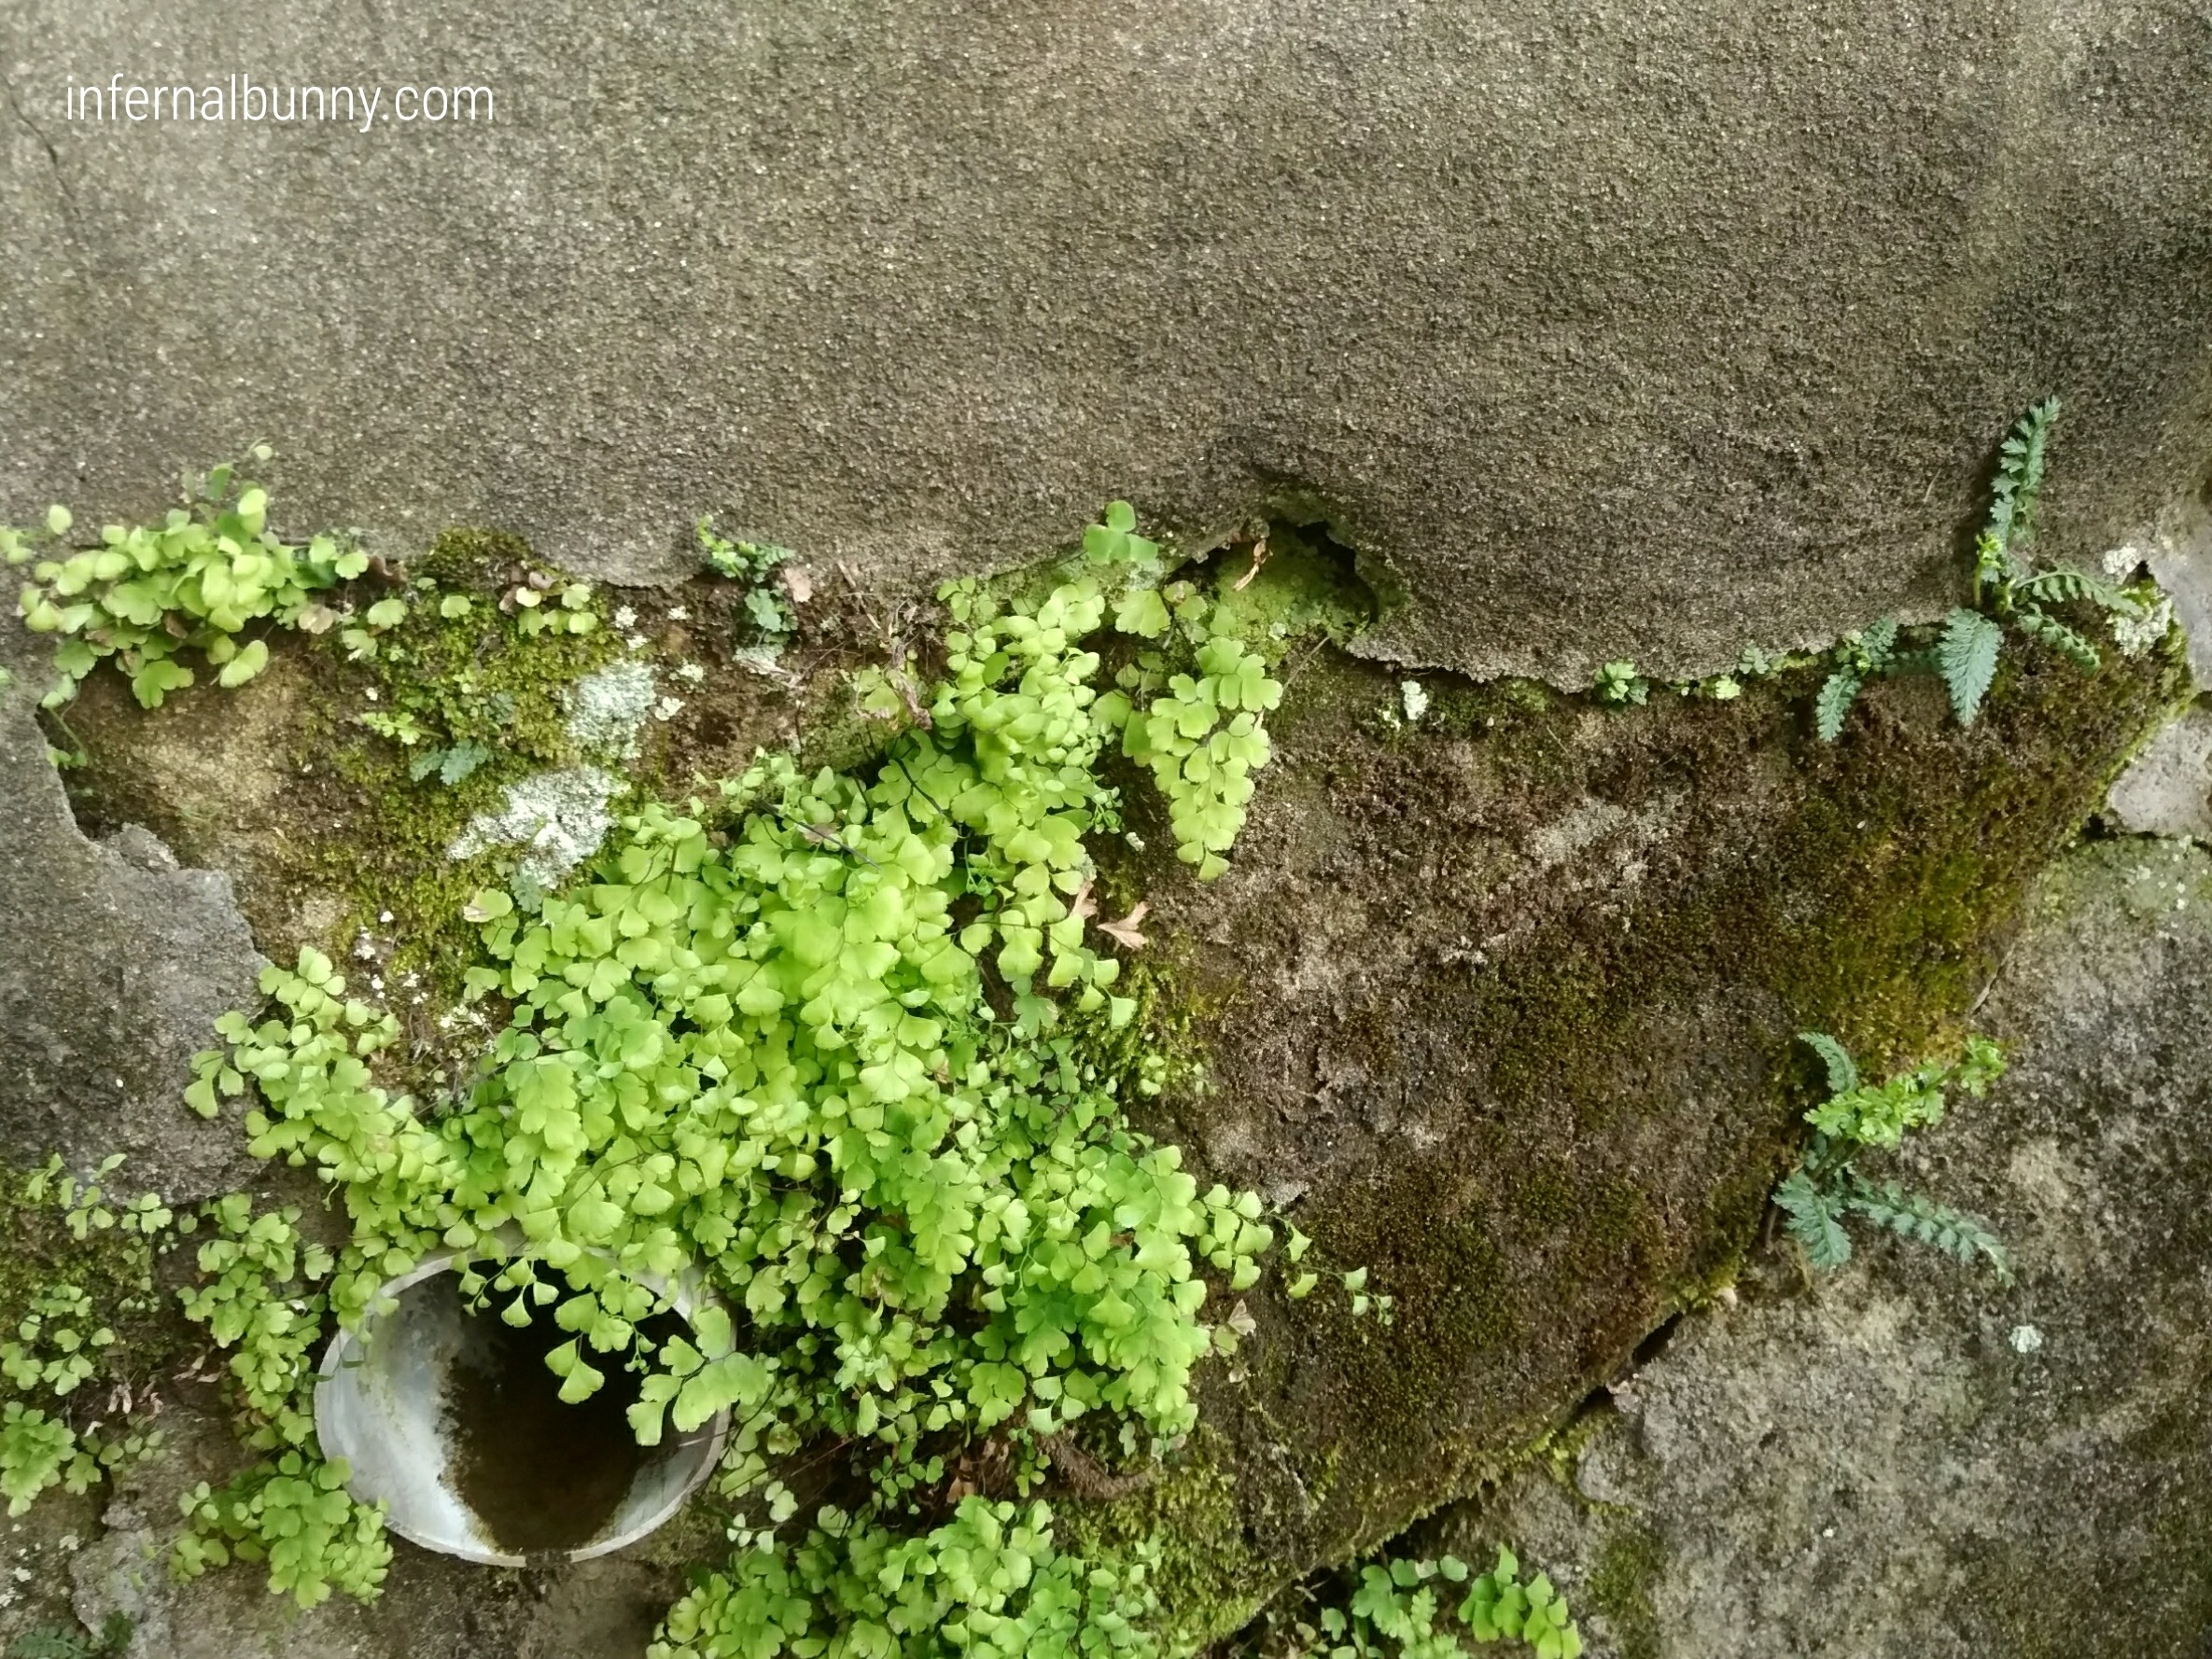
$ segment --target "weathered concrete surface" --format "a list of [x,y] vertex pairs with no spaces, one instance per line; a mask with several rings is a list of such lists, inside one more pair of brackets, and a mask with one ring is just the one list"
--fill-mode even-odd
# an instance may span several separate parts
[[79,833],[34,713],[36,688],[47,684],[46,648],[11,627],[0,630],[0,662],[12,677],[0,690],[0,1159],[21,1167],[59,1150],[81,1173],[117,1150],[128,1156],[119,1182],[132,1192],[155,1189],[173,1200],[206,1196],[233,1186],[249,1161],[231,1134],[212,1133],[179,1106],[191,1053],[211,1044],[215,1019],[231,1008],[252,1006],[260,958],[222,872],[181,869],[160,841],[133,826],[97,843]]
[[[0,267],[0,509],[18,521],[60,495],[96,514],[158,507],[158,482],[268,436],[289,455],[279,507],[297,528],[355,523],[398,544],[471,520],[523,531],[552,555],[597,572],[665,570],[703,509],[896,585],[1054,546],[1107,497],[1126,495],[1191,536],[1219,534],[1276,491],[1311,491],[1410,601],[1365,647],[1404,662],[1580,680],[1611,655],[1681,673],[1940,600],[1998,433],[2031,398],[2055,389],[2072,400],[2051,497],[2053,548],[2093,554],[2198,485],[2211,443],[2204,276],[2212,237],[2212,22],[2200,0],[1754,1],[1665,10],[1618,0],[1397,6],[1349,0],[718,5],[407,7],[273,0],[246,27],[215,0],[18,0],[0,20],[7,259]],[[135,79],[490,86],[488,126],[94,125],[64,118],[68,78],[102,82]]]
[[2115,783],[2108,799],[2107,811],[2120,827],[2131,832],[2212,840],[2212,709],[2193,708],[2155,735]]
[[1976,1023],[2013,1045],[2013,1072],[1994,1093],[1916,1139],[1909,1181],[1987,1216],[2012,1248],[2020,1276],[2009,1290],[1896,1241],[1863,1240],[1854,1263],[1810,1293],[1778,1258],[1746,1279],[1739,1305],[1691,1316],[1661,1356],[1612,1391],[1619,1423],[1592,1441],[1571,1475],[1579,1499],[1536,1475],[1505,1499],[1422,1534],[1424,1544],[1491,1547],[1505,1537],[1566,1584],[1604,1659],[1745,1659],[1849,1653],[1855,1659],[2195,1658],[2212,1643],[2212,1233],[2205,1202],[2212,1173],[2205,1129],[2212,1095],[2212,854],[2178,843],[2128,839],[2079,847],[2044,883],[2035,917]]

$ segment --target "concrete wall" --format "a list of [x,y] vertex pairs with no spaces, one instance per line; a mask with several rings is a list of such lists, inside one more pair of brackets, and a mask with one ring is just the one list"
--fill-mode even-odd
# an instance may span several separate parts
[[[688,520],[703,509],[896,585],[1054,546],[1115,495],[1194,536],[1220,532],[1272,494],[1311,491],[1411,600],[1368,648],[1410,662],[1581,679],[1606,656],[1680,672],[1941,601],[1997,435],[2037,395],[2070,398],[2051,501],[2053,534],[2080,551],[2123,537],[2202,481],[2211,451],[2212,12],[2199,0],[1757,0],[1668,9],[1623,0],[1331,0],[604,6],[271,0],[247,15],[206,0],[15,0],[0,17],[0,208],[12,245],[0,266],[0,512],[19,522],[61,495],[95,513],[158,506],[159,481],[271,438],[293,527],[354,523],[401,545],[456,520],[510,526],[587,571],[642,573],[679,565]],[[70,81],[131,81],[489,85],[489,124],[264,125],[69,119]]]

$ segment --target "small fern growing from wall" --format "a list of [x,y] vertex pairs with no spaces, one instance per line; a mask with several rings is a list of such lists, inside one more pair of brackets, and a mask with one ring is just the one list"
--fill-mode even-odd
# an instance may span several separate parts
[[1878,1084],[1865,1083],[1847,1050],[1829,1035],[1807,1031],[1799,1038],[1820,1057],[1826,1068],[1829,1096],[1805,1115],[1816,1133],[1799,1167],[1782,1182],[1773,1195],[1788,1231],[1815,1268],[1831,1271],[1848,1262],[1853,1246],[1843,1222],[1852,1216],[1931,1246],[1968,1264],[1986,1260],[2003,1282],[2010,1282],[2010,1262],[2002,1244],[1981,1220],[1888,1181],[1875,1183],[1854,1168],[1855,1160],[1869,1149],[1895,1150],[1911,1129],[1938,1122],[1945,1112],[1947,1090],[1955,1088],[1978,1099],[2004,1068],[2004,1057],[1995,1042],[1969,1037],[1962,1058],[1948,1065],[1932,1063]]
[[1468,1645],[1516,1644],[1538,1659],[1580,1659],[1584,1640],[1563,1597],[1545,1573],[1523,1582],[1519,1562],[1510,1550],[1501,1547],[1493,1568],[1479,1575],[1450,1554],[1435,1560],[1388,1557],[1364,1565],[1346,1605],[1322,1607],[1311,1624],[1300,1620],[1291,1634],[1295,1659],[1461,1659]]
[[2092,606],[2107,614],[2122,650],[2135,656],[2163,636],[2170,613],[2153,586],[2124,587],[2066,566],[2037,570],[2030,559],[2051,429],[2061,408],[2055,396],[2033,405],[2003,442],[1987,521],[1977,540],[1972,605],[1953,609],[1931,646],[1911,649],[1900,645],[1898,622],[1888,618],[1843,639],[1815,702],[1815,725],[1822,741],[1836,741],[1863,686],[1873,677],[1928,671],[1943,678],[1954,715],[1963,727],[1974,724],[1995,677],[2008,625],[2051,647],[2085,671],[2095,672],[2103,662],[2097,646],[2054,615],[2054,606],[2070,604]]

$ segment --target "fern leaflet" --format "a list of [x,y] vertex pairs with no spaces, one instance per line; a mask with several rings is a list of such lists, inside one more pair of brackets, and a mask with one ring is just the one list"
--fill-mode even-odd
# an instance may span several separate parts
[[1850,1209],[1897,1234],[1927,1244],[1971,1265],[1978,1257],[1987,1260],[2002,1283],[2011,1282],[2009,1257],[2000,1240],[1979,1220],[1920,1194],[1909,1192],[1894,1182],[1876,1184],[1852,1174],[1841,1202]]
[[2094,645],[2074,630],[2060,622],[2037,606],[2029,606],[2016,613],[2015,620],[2023,632],[2059,650],[2079,667],[2093,673],[2101,664],[2101,656]]
[[2114,603],[2115,595],[2107,585],[2079,570],[2062,566],[2034,576],[2017,584],[2016,592],[2019,596],[2040,603],[2056,603],[2073,600],[2087,600],[2107,607]]
[[1972,725],[1994,676],[2003,638],[2002,629],[1996,622],[1976,611],[1961,608],[1953,610],[1946,623],[1939,646],[1939,662],[1955,715],[1963,727]]
[[1785,1229],[1804,1248],[1814,1268],[1832,1271],[1849,1262],[1852,1244],[1841,1224],[1840,1208],[1832,1194],[1815,1182],[1801,1169],[1787,1177],[1775,1190],[1772,1200],[1784,1213]]
[[1856,698],[1862,684],[1861,676],[1850,670],[1840,668],[1829,675],[1819,692],[1815,704],[1816,729],[1821,741],[1833,743],[1840,735],[1846,718]]
[[1799,1039],[1812,1049],[1824,1061],[1830,1095],[1847,1094],[1856,1089],[1860,1080],[1856,1066],[1847,1050],[1834,1038],[1825,1033],[1802,1030],[1798,1034]]

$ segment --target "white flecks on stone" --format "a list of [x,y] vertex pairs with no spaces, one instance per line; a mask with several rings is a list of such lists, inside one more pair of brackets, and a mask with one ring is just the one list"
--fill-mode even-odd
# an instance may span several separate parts
[[2038,1351],[2044,1345],[2044,1338],[2039,1329],[2031,1324],[2023,1323],[2014,1327],[2009,1335],[2009,1344],[2017,1354],[2025,1355]]
[[477,815],[448,848],[448,857],[460,859],[499,847],[523,847],[516,877],[548,890],[598,848],[614,821],[608,803],[624,787],[614,775],[596,767],[579,767],[537,774],[511,785],[499,810]]
[[665,696],[660,699],[653,711],[654,718],[665,722],[673,718],[684,706],[683,701],[674,696]]
[[631,660],[613,663],[578,681],[567,692],[569,714],[567,733],[584,751],[601,758],[626,760],[636,756],[638,732],[654,704],[658,687],[652,666]]

